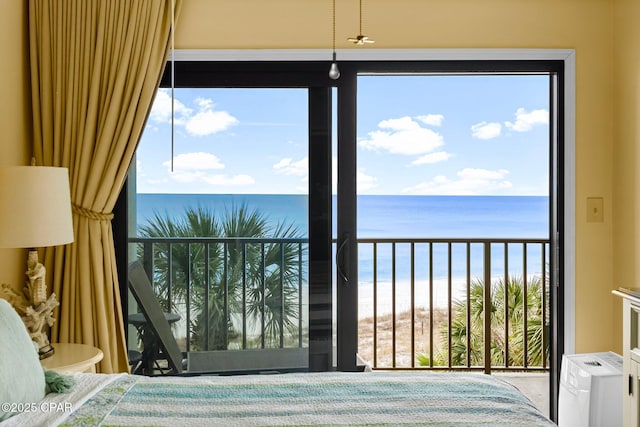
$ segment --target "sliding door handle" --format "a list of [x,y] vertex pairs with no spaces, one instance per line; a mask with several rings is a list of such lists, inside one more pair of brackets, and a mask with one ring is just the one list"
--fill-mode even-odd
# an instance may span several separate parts
[[347,260],[346,266],[348,263],[348,250],[349,234],[344,232],[341,240],[336,251],[336,259],[335,261],[338,275],[343,281],[345,286],[347,286],[349,281],[347,268],[345,268],[345,256]]

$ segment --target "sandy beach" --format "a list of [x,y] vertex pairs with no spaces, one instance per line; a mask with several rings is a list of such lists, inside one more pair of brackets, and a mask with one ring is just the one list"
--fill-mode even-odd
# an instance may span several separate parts
[[[411,335],[412,322],[411,311],[397,312],[395,317],[396,343],[396,354],[395,367],[411,367],[412,354]],[[393,315],[389,313],[378,317],[376,326],[377,334],[376,341],[377,353],[376,367],[393,367]],[[419,306],[414,312],[413,318],[414,340],[414,357],[421,353],[428,353],[430,332],[429,321],[429,310]],[[374,345],[373,341],[374,321],[373,317],[366,317],[359,320],[358,329],[358,351],[360,358],[373,366],[373,351]],[[433,318],[433,330],[434,352],[440,345],[440,328],[447,320],[447,313],[445,309],[434,309]],[[416,360],[415,366],[419,366]]]

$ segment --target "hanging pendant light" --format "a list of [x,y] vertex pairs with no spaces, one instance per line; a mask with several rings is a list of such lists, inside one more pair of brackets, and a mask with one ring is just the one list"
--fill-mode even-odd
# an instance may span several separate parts
[[340,72],[336,60],[336,35],[335,37],[336,29],[336,0],[332,0],[332,37],[333,35],[332,44],[333,52],[332,59],[332,63],[329,70],[329,78],[336,80],[340,77]]
[[338,66],[336,62],[336,54],[337,53],[333,52],[333,61],[330,67],[329,73],[329,77],[334,80],[337,80],[340,76],[340,72]]
[[362,26],[363,20],[362,14],[363,10],[363,0],[359,0],[359,34],[355,37],[348,38],[348,41],[350,41],[357,45],[371,44],[376,42],[367,36],[363,34]]

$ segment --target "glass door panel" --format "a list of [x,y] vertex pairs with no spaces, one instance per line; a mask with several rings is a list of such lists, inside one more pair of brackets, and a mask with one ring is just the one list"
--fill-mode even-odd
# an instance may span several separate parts
[[[171,151],[171,92],[162,88],[157,96],[136,155],[135,176],[135,197],[130,227],[130,255],[143,261],[153,280],[156,294],[165,311],[179,315],[172,328],[181,349],[188,354],[189,372],[307,369],[309,364],[309,183],[309,102],[307,89],[263,88],[259,89],[175,88],[173,104],[173,155]],[[129,348],[141,349],[144,332],[140,327],[130,335]],[[132,306],[130,314],[138,310]]]
[[[548,300],[550,151],[550,75],[386,75],[360,75],[357,80],[357,219],[358,255],[358,355],[374,368],[501,368],[547,369]],[[482,326],[482,307],[485,283],[491,284],[491,302],[502,309],[492,322],[491,347],[483,346],[487,337]],[[491,360],[485,359],[486,348],[501,349]],[[523,304],[529,304],[526,321],[521,316]],[[506,294],[511,299],[510,306],[503,303]]]

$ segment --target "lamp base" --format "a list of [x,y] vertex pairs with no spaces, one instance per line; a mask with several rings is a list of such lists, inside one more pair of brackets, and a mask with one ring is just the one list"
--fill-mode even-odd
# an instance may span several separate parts
[[55,353],[55,348],[49,345],[43,346],[45,347],[40,348],[38,352],[40,360],[45,359],[51,356]]

